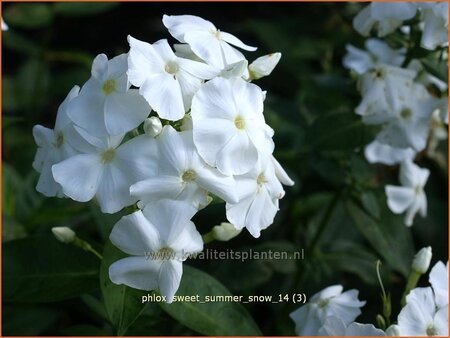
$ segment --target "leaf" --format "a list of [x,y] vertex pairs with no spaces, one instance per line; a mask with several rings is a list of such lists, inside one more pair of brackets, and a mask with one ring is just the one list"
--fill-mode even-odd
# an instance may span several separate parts
[[414,254],[411,235],[409,230],[398,217],[391,217],[386,213],[382,213],[379,223],[354,203],[348,202],[346,206],[353,224],[372,246],[377,252],[390,266],[402,274],[405,278],[409,275],[411,260]]
[[3,13],[5,19],[11,27],[26,28],[39,28],[47,26],[51,22],[53,18],[53,13],[50,6],[48,4],[38,3],[16,3],[6,8]]
[[6,336],[38,336],[43,335],[46,330],[53,325],[61,316],[61,312],[57,309],[46,306],[32,304],[7,304],[3,306],[3,323],[2,334]]
[[373,217],[378,220],[380,217],[380,210],[377,199],[376,198],[373,192],[369,191],[367,191],[361,194],[361,202],[365,210]]
[[426,71],[430,73],[430,74],[447,83],[448,83],[448,65],[446,61],[442,60],[443,61],[426,59],[421,59],[421,62]]
[[373,137],[373,127],[364,125],[359,117],[349,111],[344,113],[336,113],[321,115],[314,121],[308,130],[305,139],[305,147],[309,149],[326,150],[344,150],[351,151],[368,143]]
[[31,40],[22,35],[15,31],[10,30],[6,32],[3,32],[2,36],[3,40],[3,43],[5,47],[19,53],[26,54],[32,56],[37,56],[40,51],[40,46]]
[[109,319],[116,330],[119,336],[124,335],[129,327],[132,325],[141,314],[145,308],[147,303],[143,304],[141,300],[143,295],[147,295],[147,292],[131,288],[127,286],[114,284],[110,281],[109,274],[109,266],[116,261],[127,256],[113,245],[109,240],[104,249],[103,258],[100,269],[100,284],[105,306]]
[[112,3],[108,2],[100,3],[83,3],[62,2],[58,3],[54,3],[53,7],[56,13],[64,16],[73,17],[80,17],[93,15],[108,11],[115,8],[119,6],[119,3]]
[[75,297],[98,288],[98,259],[91,254],[73,246],[58,242],[53,236],[37,236],[8,242],[3,245],[3,300],[11,302],[48,302],[59,301]]
[[[251,336],[262,335],[256,324],[246,310],[241,304],[233,302],[185,302],[181,301],[169,304],[165,303],[161,303],[162,308],[171,316],[189,328],[202,334],[210,336],[218,335],[229,336]],[[181,284],[177,292],[176,296],[199,296],[200,301],[205,299],[205,296],[231,296],[231,294],[224,286],[211,276],[199,270],[185,265]]]

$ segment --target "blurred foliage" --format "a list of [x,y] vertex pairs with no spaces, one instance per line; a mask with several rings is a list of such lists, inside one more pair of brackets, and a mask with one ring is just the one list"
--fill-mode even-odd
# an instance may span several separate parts
[[[294,326],[287,314],[299,306],[291,303],[211,304],[203,307],[198,304],[161,306],[139,303],[142,292],[110,284],[106,266],[120,255],[108,242],[109,231],[122,214],[102,215],[95,202],[84,204],[65,199],[45,198],[34,190],[38,175],[31,166],[36,149],[31,131],[34,124],[53,127],[57,108],[72,87],[88,80],[92,58],[101,52],[111,56],[127,51],[127,34],[151,42],[168,36],[161,22],[162,14],[192,14],[204,17],[259,49],[250,59],[271,52],[280,52],[284,55],[272,75],[257,82],[268,93],[265,110],[266,120],[275,129],[276,156],[296,182],[295,187],[287,188],[274,224],[256,240],[245,232],[231,242],[208,244],[211,249],[299,251],[305,249],[305,259],[296,261],[187,261],[179,293],[254,295],[270,295],[304,293],[309,296],[327,286],[337,283],[360,290],[361,299],[367,300],[360,322],[375,323],[375,315],[381,312],[380,290],[376,279],[375,261],[382,260],[382,278],[393,299],[393,315],[399,312],[399,302],[414,251],[425,245],[433,246],[433,261],[447,260],[447,193],[448,177],[437,164],[424,157],[419,164],[429,168],[433,174],[426,188],[429,200],[429,216],[425,219],[418,218],[412,228],[405,228],[401,216],[395,216],[387,209],[383,184],[397,182],[398,168],[369,165],[362,154],[363,146],[372,139],[376,131],[363,125],[353,111],[359,100],[355,82],[340,63],[348,42],[362,47],[363,39],[352,30],[351,21],[361,4],[343,3],[256,3],[3,3],[3,16],[11,30],[2,33],[3,51],[2,65],[3,203],[3,335],[154,335],[237,334],[294,335]],[[106,256],[101,265],[95,256],[56,241],[49,233],[52,226],[69,226]],[[215,204],[197,214],[194,220],[202,234],[225,219],[223,204]],[[431,71],[437,67],[432,64],[424,64]],[[446,144],[439,150],[447,155]]]

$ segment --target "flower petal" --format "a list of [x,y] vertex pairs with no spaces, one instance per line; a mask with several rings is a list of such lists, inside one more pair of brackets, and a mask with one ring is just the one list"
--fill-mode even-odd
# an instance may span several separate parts
[[250,140],[246,132],[244,131],[239,131],[229,140],[217,154],[216,164],[219,171],[226,175],[237,175],[244,174],[253,168],[258,159],[258,152],[254,144]]
[[123,284],[137,289],[149,291],[152,290],[156,290],[158,286],[159,273],[161,268],[161,261],[155,260],[148,260],[144,257],[128,257],[113,263],[109,268],[109,276],[111,281],[115,284],[121,285]]
[[399,214],[404,212],[414,201],[414,197],[415,197],[413,189],[407,187],[403,187],[387,185],[385,189],[387,197],[387,201],[388,205],[392,212]]
[[166,296],[167,303],[172,303],[175,294],[179,287],[182,275],[182,262],[174,260],[170,260],[164,262],[161,267],[158,279],[158,284],[161,295]]

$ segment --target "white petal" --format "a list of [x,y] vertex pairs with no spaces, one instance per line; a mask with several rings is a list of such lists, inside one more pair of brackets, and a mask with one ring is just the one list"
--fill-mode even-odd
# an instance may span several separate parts
[[104,167],[103,173],[97,189],[96,197],[103,213],[114,213],[119,211],[123,208],[136,202],[138,200],[131,196],[129,190],[132,183],[126,170],[122,170],[112,162]]
[[341,319],[334,316],[330,316],[324,321],[322,328],[317,332],[321,336],[345,336],[346,334],[346,326],[342,320]]
[[189,110],[192,104],[192,100],[195,93],[198,91],[202,84],[202,80],[196,77],[195,77],[183,70],[179,70],[177,74],[177,78],[180,88],[182,95],[183,102],[185,111]]
[[189,157],[190,155],[187,148],[185,141],[185,137],[187,132],[178,133],[173,127],[169,126],[165,126],[162,131],[158,138],[158,143],[159,151],[164,160],[159,162],[167,162],[168,165],[164,165],[164,169],[163,173],[168,174],[167,166],[170,166],[170,169],[175,169],[176,171],[169,170],[172,172],[178,172],[180,173],[184,170],[188,169]]
[[168,74],[159,74],[148,78],[140,87],[140,92],[158,114],[162,118],[174,121],[182,119],[185,113],[181,89],[178,80]]
[[373,142],[366,146],[364,151],[366,159],[371,163],[381,163],[389,165],[393,165],[401,162],[408,159],[412,159],[415,155],[415,151],[411,148],[397,148],[381,143],[375,140]]
[[356,323],[352,323],[347,327],[345,336],[386,336],[386,335],[382,330],[375,328],[375,326],[371,324],[362,324],[358,323],[354,322]]
[[374,2],[370,4],[371,8],[371,16],[377,20],[383,20],[389,18],[394,18],[400,20],[407,20],[412,18],[416,15],[417,8],[415,4],[409,3],[396,2],[388,3],[380,3]]
[[236,192],[236,184],[233,177],[223,175],[214,168],[210,167],[206,165],[202,165],[202,167],[197,168],[198,176],[197,181],[199,186],[223,199],[225,201],[231,203],[238,203],[238,198]]
[[389,207],[392,212],[399,214],[404,212],[407,208],[411,206],[414,201],[415,194],[413,189],[407,187],[403,187],[387,185],[385,189],[387,197],[387,202]]
[[174,260],[170,260],[163,263],[161,267],[158,279],[158,284],[161,295],[167,297],[166,302],[170,304],[173,300],[175,294],[179,287],[182,275],[182,262]]
[[123,284],[137,289],[150,291],[158,288],[159,273],[161,266],[161,261],[153,260],[149,260],[144,257],[128,257],[113,263],[109,268],[109,277],[114,284],[122,285]]
[[449,335],[448,322],[448,306],[444,306],[446,307],[441,308],[436,314],[434,318],[434,328],[436,329],[438,337],[439,336],[447,336]]
[[258,159],[258,152],[254,144],[250,140],[246,132],[244,131],[239,131],[229,140],[217,154],[216,164],[219,171],[226,175],[238,175],[246,173],[254,166]]
[[172,36],[180,42],[184,42],[184,36],[185,32],[202,30],[207,31],[212,30],[216,30],[215,26],[212,23],[197,16],[189,15],[174,15],[172,16],[164,15],[162,20],[164,25],[169,31]]
[[96,56],[96,57],[93,61],[92,65],[91,74],[94,78],[101,82],[105,80],[107,75],[108,69],[108,59],[106,55],[104,54],[100,54]]
[[156,177],[148,179],[138,182],[134,184],[130,187],[130,193],[141,201],[141,205],[146,205],[153,202],[163,199],[177,199],[182,192],[184,188],[183,184],[179,177],[171,176],[156,176]]
[[177,59],[176,55],[175,55],[170,46],[167,40],[168,39],[162,39],[152,44],[152,45],[156,52],[161,58],[163,60],[166,62],[172,61]]
[[218,75],[219,71],[210,66],[204,63],[190,60],[189,59],[179,58],[178,61],[179,66],[185,71],[194,76],[200,79],[203,79],[208,80],[213,78]]
[[150,113],[151,109],[146,100],[139,94],[137,90],[131,90],[124,93],[113,93],[106,98],[105,103],[105,124],[109,134],[116,135],[125,133],[137,127],[147,118]]
[[214,67],[221,70],[224,66],[224,57],[222,51],[221,41],[216,37],[209,31],[188,31],[184,36],[184,40],[190,45],[193,52],[206,62]]
[[69,117],[67,113],[67,108],[70,101],[74,98],[78,96],[80,90],[80,86],[74,86],[70,91],[64,100],[61,104],[58,109],[57,115],[55,123],[55,130],[61,130],[68,125],[72,123],[72,121]]
[[248,51],[255,51],[258,49],[255,47],[249,46],[245,44],[239,39],[235,37],[235,36],[225,32],[220,32],[220,38],[225,41],[235,46]]
[[357,14],[353,20],[353,26],[357,32],[364,36],[368,36],[372,28],[375,23],[375,21],[371,16],[371,11],[370,6],[371,5],[367,6]]
[[140,256],[144,256],[148,253],[158,250],[160,246],[159,235],[156,229],[144,216],[141,211],[137,211],[129,215],[122,217],[114,226],[109,237],[112,243],[122,251],[130,255]]
[[256,238],[260,237],[260,231],[265,229],[272,224],[275,216],[278,210],[278,208],[272,200],[269,195],[265,189],[261,189],[259,193],[257,193],[252,203],[249,208],[246,218],[246,227],[252,236]]
[[92,199],[96,193],[103,170],[103,166],[98,155],[82,154],[81,155],[77,155],[53,166],[52,170],[55,181],[59,183],[62,186],[64,194],[76,201],[82,202],[86,202]]
[[434,291],[436,304],[440,307],[446,306],[448,303],[448,270],[442,261],[438,261],[433,267],[429,275],[429,281],[432,286]]
[[288,175],[284,169],[281,165],[272,154],[271,157],[275,170],[276,176],[280,181],[283,185],[289,186],[293,186],[295,183]]
[[172,249],[179,254],[185,255],[182,257],[178,257],[183,260],[187,258],[187,254],[203,251],[203,242],[202,237],[196,228],[193,222],[187,222],[182,229],[179,234],[177,234],[169,244]]
[[35,125],[33,128],[33,136],[36,143],[39,147],[49,147],[52,143],[54,139],[54,131],[51,129],[44,127],[40,125]]
[[91,92],[81,94],[73,99],[68,105],[67,109],[67,113],[74,123],[86,130],[91,134],[98,137],[104,137],[107,133],[104,117],[104,107],[105,97],[98,93],[89,93]]
[[46,152],[46,156],[43,163],[40,173],[39,179],[36,186],[36,190],[41,193],[45,196],[50,197],[57,196],[61,194],[61,186],[54,181],[52,170],[52,166],[56,163],[60,162],[60,154],[55,149],[51,149]]

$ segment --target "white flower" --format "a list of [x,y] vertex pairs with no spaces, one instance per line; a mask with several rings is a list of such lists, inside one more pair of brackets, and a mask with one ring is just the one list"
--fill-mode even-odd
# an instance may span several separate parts
[[226,201],[235,202],[237,201],[235,182],[232,176],[226,176],[220,173],[215,169],[209,166],[201,159],[196,150],[192,138],[192,131],[188,131],[178,132],[170,126],[166,126],[158,137],[157,141],[159,149],[158,166],[157,172],[152,177],[134,184],[130,190],[132,195],[140,200],[140,205],[143,206],[161,199],[177,199],[192,203],[196,208],[207,204],[207,193],[210,192],[218,196]]
[[90,134],[98,137],[102,137],[106,134],[115,136],[129,131],[140,125],[150,113],[151,109],[143,97],[139,95],[138,91],[130,88],[126,72],[128,68],[127,59],[127,54],[123,54],[109,60],[105,54],[100,54],[93,61],[91,73],[91,77],[83,86],[78,97],[71,102],[68,108],[69,117],[79,126],[87,130]]
[[162,296],[166,297],[166,302],[171,303],[180,283],[182,274],[182,263],[189,254],[198,252],[203,249],[203,240],[190,219],[197,210],[188,204],[178,201],[165,200],[158,202],[142,211],[138,211],[124,217],[115,225],[110,235],[111,242],[121,250],[132,256],[117,261],[110,266],[109,275],[112,282],[116,284],[123,284],[141,290],[159,290]]
[[376,27],[379,37],[383,37],[394,31],[402,25],[403,21],[413,18],[416,14],[417,10],[417,4],[405,2],[394,2],[390,3],[372,2],[360,12],[356,16],[353,21],[353,25],[356,31],[365,36],[369,35],[373,27]]
[[218,30],[212,23],[197,16],[187,15],[177,15],[173,16],[163,15],[163,23],[174,38],[183,43],[188,43],[194,53],[204,61],[220,70],[231,64],[245,59],[241,52],[230,45],[249,51],[255,51],[256,48],[247,45],[231,34]]
[[279,201],[284,195],[284,191],[280,182],[276,174],[274,164],[269,156],[265,155],[260,157],[254,168],[244,175],[239,175],[235,176],[237,190],[239,199],[238,203],[226,203],[226,210],[227,219],[238,229],[247,228],[251,235],[257,239],[260,235],[260,231],[265,229],[272,224],[275,216],[278,210]]
[[393,147],[389,145],[381,143],[375,140],[369,144],[365,147],[364,152],[366,158],[368,162],[373,163],[382,163],[388,165],[392,165],[400,163],[406,160],[412,160],[416,153],[412,148],[399,148]]
[[448,263],[445,265],[443,262],[439,261],[433,266],[429,275],[429,281],[432,286],[435,298],[436,305],[440,308],[448,306]]
[[428,169],[418,167],[411,161],[404,161],[401,165],[399,179],[402,186],[397,186],[387,185],[385,189],[387,197],[387,203],[392,212],[399,214],[406,211],[405,220],[405,224],[408,226],[412,226],[415,215],[419,212],[422,217],[425,217],[427,213],[427,199],[424,191],[424,187],[428,179],[430,173]]
[[271,73],[278,63],[281,57],[281,53],[272,53],[258,58],[254,61],[248,66],[249,73],[249,77],[252,81],[270,75]]
[[213,227],[212,232],[214,239],[218,240],[219,241],[228,241],[233,238],[240,234],[241,230],[242,229],[236,229],[235,226],[230,223],[224,222],[223,222],[219,225],[217,225]]
[[291,319],[296,323],[296,333],[300,336],[308,336],[317,335],[320,329],[326,321],[327,317],[334,316],[342,320],[346,326],[352,323],[361,312],[360,308],[365,305],[365,301],[358,301],[358,291],[354,289],[342,293],[343,289],[342,285],[333,285],[312,296],[307,304],[302,306],[290,314]]
[[428,270],[432,256],[432,248],[429,246],[423,248],[417,252],[413,260],[412,265],[412,269],[417,272],[421,274],[423,274]]
[[193,124],[194,143],[200,155],[209,165],[217,167],[219,171],[227,175],[244,174],[253,168],[258,160],[258,151],[265,150],[268,138],[273,137],[273,131],[265,122],[263,114],[263,94],[260,88],[241,79],[231,79],[217,78],[205,84],[194,96],[191,113]]
[[345,67],[354,71],[358,74],[362,74],[380,64],[385,64],[395,66],[401,66],[405,58],[406,51],[404,48],[400,49],[391,49],[388,44],[381,40],[377,39],[367,39],[365,42],[365,47],[367,51],[359,49],[349,44],[346,46],[347,52],[343,59],[343,64]]
[[75,232],[71,229],[67,227],[53,227],[51,230],[54,236],[60,241],[64,243],[72,243],[76,236]]
[[167,119],[172,121],[179,120],[184,116],[185,112],[189,110],[194,93],[199,89],[204,79],[209,79],[217,75],[217,72],[207,65],[203,63],[182,58],[176,56],[168,44],[167,40],[160,40],[153,44],[145,43],[128,35],[128,41],[130,45],[130,49],[128,61],[129,65],[128,74],[130,82],[135,86],[139,87],[139,91],[161,118]]
[[96,196],[102,211],[106,213],[114,213],[126,206],[136,202],[136,198],[131,197],[129,191],[131,185],[155,173],[156,159],[156,143],[153,138],[143,135],[135,138],[119,146],[123,136],[118,136],[101,139],[91,136],[84,130],[77,128],[78,133],[87,141],[87,145],[76,145],[81,153],[71,157],[53,166],[52,170],[55,181],[62,186],[64,194],[76,201],[86,202]]
[[227,79],[238,78],[248,79],[249,75],[248,68],[248,62],[247,60],[243,60],[226,66],[219,74],[219,76]]
[[73,128],[73,124],[67,115],[67,107],[69,102],[78,95],[79,87],[75,86],[69,93],[58,109],[54,130],[46,128],[40,125],[33,126],[33,135],[38,148],[32,165],[34,169],[40,173],[40,176],[36,188],[36,190],[48,197],[56,196],[63,197],[61,186],[54,180],[51,169],[53,165],[62,161],[79,152],[73,147],[71,142],[76,142],[77,135]]
[[386,335],[382,330],[375,328],[375,326],[371,324],[362,324],[354,322],[347,326],[339,317],[331,316],[327,317],[323,325],[318,332],[319,336],[378,336],[384,336]]
[[426,49],[433,50],[440,46],[444,46],[448,45],[448,2],[439,2],[435,3],[425,3],[421,4],[423,16],[424,26],[422,35],[421,40],[421,46]]
[[163,127],[161,121],[158,117],[154,116],[152,116],[144,121],[144,130],[145,134],[149,136],[154,137],[158,136],[161,132]]
[[355,110],[357,114],[363,116],[363,121],[370,124],[380,124],[384,123],[387,117],[395,115],[394,112],[400,109],[402,102],[411,95],[411,90],[417,73],[413,70],[385,65],[380,65],[363,74],[359,79],[359,88],[363,97],[361,102]]
[[431,287],[425,288],[418,288],[411,290],[411,291],[406,298],[406,305],[401,311],[398,317],[398,324],[401,334],[405,336],[448,336],[448,306],[438,309],[436,305]]

